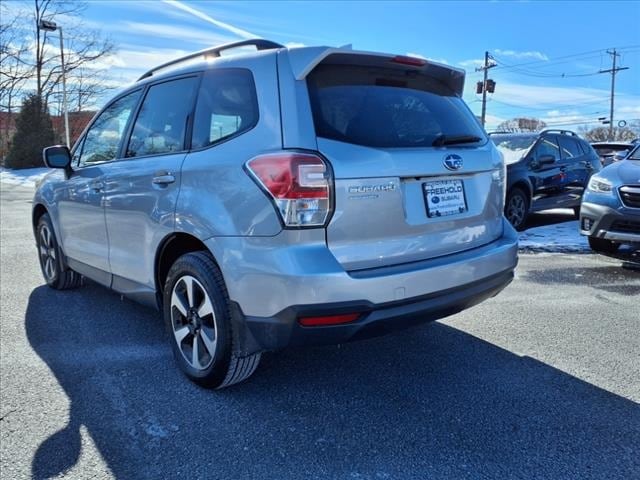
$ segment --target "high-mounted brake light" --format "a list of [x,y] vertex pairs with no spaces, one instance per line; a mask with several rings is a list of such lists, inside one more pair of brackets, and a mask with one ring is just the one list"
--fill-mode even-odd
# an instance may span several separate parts
[[316,155],[306,153],[290,152],[281,152],[257,156],[245,164],[252,175],[270,195],[286,227],[323,226],[328,218],[331,209],[330,200],[330,193],[333,183],[329,169],[324,160]]
[[390,62],[401,64],[413,66],[417,66],[421,67],[427,64],[426,60],[420,58],[408,56],[395,56]]

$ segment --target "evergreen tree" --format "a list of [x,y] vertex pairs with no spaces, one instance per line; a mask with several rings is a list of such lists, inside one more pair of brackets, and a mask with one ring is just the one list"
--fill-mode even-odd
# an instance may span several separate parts
[[16,119],[16,132],[12,140],[11,147],[5,161],[5,167],[18,169],[44,166],[42,155],[43,148],[55,144],[55,136],[47,107],[39,96],[33,94],[26,97],[23,101],[22,107]]

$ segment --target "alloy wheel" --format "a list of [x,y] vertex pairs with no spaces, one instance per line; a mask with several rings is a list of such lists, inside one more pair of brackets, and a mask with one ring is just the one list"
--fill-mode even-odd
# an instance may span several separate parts
[[43,272],[47,281],[50,282],[54,281],[57,275],[57,255],[53,235],[47,224],[43,224],[40,228],[38,240],[39,253]]
[[211,365],[215,357],[218,334],[216,318],[211,300],[205,288],[194,276],[184,275],[177,280],[173,287],[171,298],[171,321],[174,338],[185,361],[193,368],[197,370],[205,370]]
[[507,217],[510,222],[515,226],[521,225],[524,220],[526,212],[526,206],[525,201],[523,197],[519,195],[513,195],[509,200],[507,208]]

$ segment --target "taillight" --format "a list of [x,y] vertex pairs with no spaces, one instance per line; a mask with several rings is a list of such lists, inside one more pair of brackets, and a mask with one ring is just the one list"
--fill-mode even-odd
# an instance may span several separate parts
[[247,162],[246,167],[252,175],[270,195],[286,227],[323,226],[329,216],[331,207],[330,202],[333,182],[329,168],[323,159],[316,155],[296,152],[280,152],[271,154],[267,154],[256,157]]

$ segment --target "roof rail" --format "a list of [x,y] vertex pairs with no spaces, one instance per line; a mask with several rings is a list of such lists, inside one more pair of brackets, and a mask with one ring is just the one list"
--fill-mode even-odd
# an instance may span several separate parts
[[540,132],[540,134],[551,133],[559,133],[564,135],[568,135],[577,137],[578,135],[574,132],[569,130],[557,129],[545,129]]
[[227,50],[245,46],[255,46],[257,50],[263,50],[285,48],[284,46],[272,41],[261,39],[248,39],[250,40],[245,40],[221,45],[216,47],[212,47],[198,51],[171,61],[167,62],[144,73],[137,81],[142,80],[151,76],[158,71],[174,65],[182,63],[200,56],[209,57],[221,57],[220,52]]

